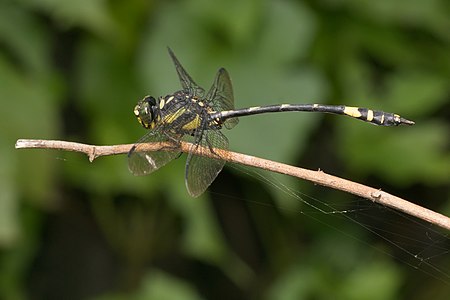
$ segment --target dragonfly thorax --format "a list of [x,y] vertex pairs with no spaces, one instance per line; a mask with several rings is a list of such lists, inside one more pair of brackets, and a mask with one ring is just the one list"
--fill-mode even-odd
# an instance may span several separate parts
[[211,106],[200,98],[192,95],[186,91],[182,90],[166,96],[159,98],[157,103],[159,116],[157,116],[156,125],[164,127],[174,132],[193,136],[198,129],[212,126],[209,121],[209,114],[213,112],[213,110]]

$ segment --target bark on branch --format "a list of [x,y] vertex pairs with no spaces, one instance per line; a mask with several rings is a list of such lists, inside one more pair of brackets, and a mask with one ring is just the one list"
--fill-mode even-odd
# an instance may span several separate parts
[[[339,190],[359,196],[380,204],[403,212],[441,227],[450,230],[450,218],[446,216],[420,206],[375,188],[370,187],[331,175],[327,174],[320,170],[314,171],[297,167],[252,156],[214,148],[214,152],[226,161],[259,168],[304,179],[320,185]],[[32,148],[53,149],[85,153],[91,162],[98,157],[103,156],[122,154],[126,154],[134,144],[127,144],[107,146],[98,146],[71,142],[51,140],[37,140],[19,139],[16,143],[16,149]],[[164,151],[169,148],[160,143],[147,143],[143,149],[145,151]],[[179,150],[186,153],[190,151],[190,143],[182,142]],[[209,151],[204,151],[203,155],[210,153]],[[196,154],[201,154],[198,150]]]

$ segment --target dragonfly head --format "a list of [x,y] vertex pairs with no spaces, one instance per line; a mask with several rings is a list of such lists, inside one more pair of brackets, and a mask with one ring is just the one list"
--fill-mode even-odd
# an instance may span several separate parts
[[156,111],[158,106],[157,105],[155,98],[150,96],[146,96],[146,97],[138,102],[134,109],[134,113],[140,124],[145,128],[150,129],[154,128],[155,124],[156,115],[157,115]]

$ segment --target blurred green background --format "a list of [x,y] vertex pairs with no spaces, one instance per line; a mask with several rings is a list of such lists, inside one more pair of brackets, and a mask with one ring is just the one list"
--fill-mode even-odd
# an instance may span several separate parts
[[[38,150],[14,150],[14,142],[20,138],[48,138],[96,144],[134,143],[145,133],[131,113],[136,102],[145,95],[166,95],[181,87],[165,47],[170,46],[196,82],[208,89],[219,67],[226,67],[233,80],[237,107],[285,102],[298,103],[314,102],[363,106],[395,112],[418,123],[413,127],[381,128],[339,116],[302,113],[267,115],[244,118],[228,135],[231,150],[313,169],[318,169],[388,191],[450,216],[450,6],[448,1],[362,0],[278,1],[248,0],[122,1],[90,0],[0,0],[0,224],[0,299],[446,299],[450,293],[450,262],[448,233],[346,194],[267,173],[248,177],[252,169],[226,167],[202,198],[191,199],[184,188],[184,156],[150,176],[139,178],[128,173],[126,156],[100,158],[91,165],[83,154]],[[302,199],[333,213],[326,214],[310,208]],[[292,192],[311,196],[295,197]]]

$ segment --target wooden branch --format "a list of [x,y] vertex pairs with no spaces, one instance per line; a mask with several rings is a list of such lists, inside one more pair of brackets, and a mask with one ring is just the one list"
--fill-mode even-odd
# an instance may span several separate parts
[[[349,193],[365,198],[382,205],[390,207],[421,219],[446,229],[450,231],[450,218],[380,190],[324,173],[323,171],[314,171],[288,165],[256,157],[219,149],[214,149],[215,155],[208,151],[203,151],[202,155],[206,155],[214,158],[218,155],[226,161],[259,168],[304,179],[320,185],[343,191]],[[20,139],[16,142],[15,149],[33,148],[54,149],[69,151],[81,152],[86,154],[91,162],[98,157],[103,156],[122,154],[126,154],[134,144],[127,144],[108,146],[97,146],[71,142],[50,140],[34,140]],[[148,143],[141,149],[144,151],[164,151],[171,148],[163,143]],[[181,142],[180,151],[187,153],[191,151],[189,143]],[[198,148],[194,153],[199,154],[201,153]]]

